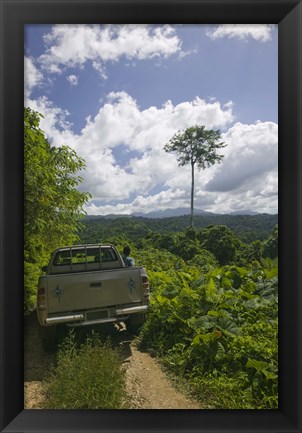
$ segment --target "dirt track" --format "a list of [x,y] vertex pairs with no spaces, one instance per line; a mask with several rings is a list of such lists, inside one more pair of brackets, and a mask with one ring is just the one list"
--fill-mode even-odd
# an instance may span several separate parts
[[[110,335],[114,345],[118,345],[122,350],[123,361],[126,368],[126,388],[131,409],[199,409],[200,405],[175,388],[165,374],[157,361],[147,353],[138,350],[135,338],[124,329],[119,331],[112,327]],[[24,363],[25,367],[24,378],[24,407],[27,409],[39,409],[45,398],[43,390],[43,382],[49,369],[55,362],[55,352],[47,353],[43,351],[41,341],[38,334],[38,326],[35,312],[25,319],[25,358]]]

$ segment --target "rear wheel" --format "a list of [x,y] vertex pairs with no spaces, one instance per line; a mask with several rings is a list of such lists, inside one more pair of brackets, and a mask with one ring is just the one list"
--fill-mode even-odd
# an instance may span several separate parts
[[49,353],[55,351],[56,347],[56,338],[43,338],[42,341],[42,346],[44,351]]
[[144,313],[137,313],[139,314],[134,314],[130,316],[126,323],[127,329],[130,332],[134,334],[138,334],[141,329],[146,319],[146,314]]
[[54,351],[56,346],[56,329],[53,325],[52,327],[40,327],[39,329],[39,333],[42,340],[42,346],[44,351],[49,352]]

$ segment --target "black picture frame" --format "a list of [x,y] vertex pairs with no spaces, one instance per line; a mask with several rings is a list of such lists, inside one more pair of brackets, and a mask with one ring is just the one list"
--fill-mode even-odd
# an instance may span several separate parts
[[[301,342],[301,220],[301,80],[302,72],[301,63],[302,6],[300,0],[145,0],[106,0],[55,0],[0,0],[1,8],[1,164],[1,273],[1,350],[0,426],[2,432],[162,432],[170,431],[179,432],[301,432]],[[185,24],[212,23],[276,23],[279,27],[279,231],[280,330],[279,335],[280,393],[278,410],[179,410],[125,410],[115,411],[81,410],[24,410],[23,395],[23,180],[23,154],[22,147],[23,125],[23,86],[24,24],[80,23],[143,23],[158,24],[181,23]]]

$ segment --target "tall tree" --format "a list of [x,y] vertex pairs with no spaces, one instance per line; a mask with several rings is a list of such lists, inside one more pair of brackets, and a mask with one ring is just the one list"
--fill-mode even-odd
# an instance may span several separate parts
[[85,167],[85,162],[71,148],[64,146],[56,148],[51,146],[39,126],[42,115],[25,107],[24,112],[24,245],[25,267],[25,288],[26,294],[25,299],[29,306],[33,293],[33,284],[36,284],[36,276],[43,261],[47,260],[51,250],[63,244],[70,244],[77,240],[77,234],[80,224],[80,220],[84,213],[82,207],[89,198],[89,194],[78,190],[78,186],[82,180],[78,173]]
[[224,155],[220,155],[216,152],[225,146],[224,142],[220,142],[221,134],[219,130],[206,130],[204,125],[199,126],[197,125],[188,128],[175,134],[168,143],[164,147],[165,152],[172,152],[176,153],[179,166],[183,166],[187,164],[191,164],[191,227],[194,227],[194,193],[195,171],[195,165],[199,169],[204,169],[216,163],[220,163]]

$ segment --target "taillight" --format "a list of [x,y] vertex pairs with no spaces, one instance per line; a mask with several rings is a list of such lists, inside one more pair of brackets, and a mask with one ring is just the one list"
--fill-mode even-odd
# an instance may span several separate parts
[[38,288],[37,297],[37,308],[40,309],[46,309],[46,289],[44,288]]
[[143,293],[143,295],[145,299],[149,299],[150,297],[150,287],[149,282],[147,276],[142,276]]

